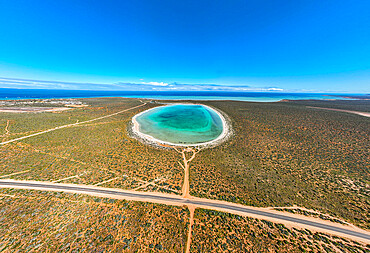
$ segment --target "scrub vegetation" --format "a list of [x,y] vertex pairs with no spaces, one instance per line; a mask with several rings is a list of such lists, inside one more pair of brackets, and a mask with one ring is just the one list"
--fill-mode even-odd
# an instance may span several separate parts
[[[148,184],[143,190],[153,190],[170,193],[180,194],[183,171],[178,164],[178,154],[174,151],[164,151],[143,144],[127,136],[127,124],[135,114],[152,106],[150,104],[140,108],[97,121],[66,128],[50,132],[30,138],[0,146],[0,158],[2,162],[0,166],[0,177],[22,180],[38,180],[55,181],[67,183],[98,184],[107,187],[114,187],[128,189],[133,189]],[[6,125],[9,119],[9,134],[3,134],[3,141],[38,132],[59,126],[83,121],[114,113],[135,106],[142,104],[139,100],[116,98],[108,99],[83,99],[84,103],[89,104],[89,107],[75,109],[59,113],[32,113],[20,114],[2,113],[0,129],[5,131]],[[20,173],[12,176],[7,176],[15,173]]]
[[196,209],[194,216],[193,235],[191,249],[192,252],[365,252],[370,250],[370,245],[367,245],[353,241],[322,233],[312,232],[306,229],[288,228],[282,224],[278,224],[263,220],[254,219],[215,211],[200,209]]
[[231,118],[235,135],[231,140],[217,147],[201,151],[192,164],[190,176],[190,193],[195,196],[211,198],[258,206],[269,206],[282,207],[295,205],[316,210],[347,221],[368,229],[370,228],[370,164],[369,160],[370,132],[370,119],[365,117],[347,113],[312,109],[293,103],[253,103],[220,101],[206,103],[222,110]]
[[[220,110],[230,117],[234,136],[220,145],[213,148],[200,150],[190,164],[190,195],[200,197],[230,201],[255,206],[278,207],[282,210],[327,219],[338,222],[348,222],[370,230],[370,175],[369,171],[370,119],[362,116],[341,112],[311,109],[305,106],[324,106],[313,102],[252,103],[231,101],[205,101],[201,102]],[[161,149],[146,145],[129,136],[127,130],[133,115],[159,104],[135,99],[111,98],[77,99],[88,106],[59,112],[27,113],[0,113],[0,142],[10,140],[56,127],[97,118],[147,103],[140,107],[106,118],[57,130],[0,146],[0,179],[35,180],[93,185],[118,188],[181,194],[185,170],[180,166],[183,158],[175,149]],[[189,214],[186,208],[180,208],[67,194],[30,191],[0,190],[0,249],[13,250],[45,249],[66,251],[83,246],[104,250],[149,251],[184,252]],[[215,212],[196,209],[195,213],[191,248],[193,252],[221,251],[241,251],[239,247],[259,251],[276,251],[277,244],[284,251],[312,250],[317,252],[335,248],[359,253],[364,247],[353,242],[303,230],[288,229],[276,224]],[[359,111],[357,104],[335,102],[342,107],[331,106],[326,101],[324,107]],[[177,241],[169,251],[167,242]],[[305,208],[317,212],[303,211],[292,206]],[[130,217],[122,228],[123,216]]]
[[121,200],[117,200],[79,195],[33,191],[0,189],[0,252],[79,252],[83,250],[89,252],[183,252],[186,241],[187,222],[189,214],[186,208]]
[[297,100],[287,101],[289,105],[290,104],[298,105],[311,106],[326,108],[340,109],[344,110],[348,110],[364,112],[370,112],[370,101],[368,97],[366,99],[358,100]]

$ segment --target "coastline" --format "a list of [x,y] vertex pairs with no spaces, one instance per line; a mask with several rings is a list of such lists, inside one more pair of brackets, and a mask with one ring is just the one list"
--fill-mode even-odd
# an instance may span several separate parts
[[[130,127],[134,138],[146,144],[150,144],[155,146],[159,146],[158,144],[181,147],[198,147],[207,148],[216,146],[228,139],[232,135],[232,131],[230,119],[222,112],[217,109],[210,106],[198,103],[167,103],[164,105],[155,107],[141,112],[137,114],[133,117],[131,121],[132,123]],[[170,105],[201,105],[209,109],[214,111],[220,118],[222,122],[223,129],[221,134],[215,139],[210,141],[200,143],[192,144],[181,144],[164,141],[157,139],[147,134],[140,132],[140,128],[139,124],[136,119],[140,115],[156,108],[168,106]]]
[[0,88],[0,100],[24,100],[47,99],[73,99],[96,98],[108,98],[112,97],[131,98],[143,99],[166,100],[175,100],[179,101],[188,100],[227,100],[253,102],[277,102],[285,99],[288,100],[305,100],[309,99],[320,100],[332,99],[341,100],[351,100],[361,98],[369,98],[369,94],[347,94],[323,93],[277,92],[242,91],[186,91],[182,90],[178,91],[137,91],[99,90],[75,90],[41,89],[26,89]]

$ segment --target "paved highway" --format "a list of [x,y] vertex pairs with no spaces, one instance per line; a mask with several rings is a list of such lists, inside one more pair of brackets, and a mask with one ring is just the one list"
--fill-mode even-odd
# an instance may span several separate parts
[[324,230],[336,234],[338,233],[349,236],[352,238],[357,238],[370,244],[370,233],[364,230],[356,229],[352,229],[352,227],[345,228],[339,225],[330,225],[324,221],[320,222],[320,220],[313,221],[309,219],[305,219],[296,217],[292,217],[292,214],[276,213],[276,211],[270,211],[266,209],[244,206],[231,203],[199,198],[190,199],[175,195],[156,193],[135,192],[133,191],[96,187],[80,185],[54,184],[53,183],[45,182],[5,180],[0,180],[0,188],[13,188],[55,191],[68,192],[86,194],[97,196],[103,196],[112,198],[125,199],[148,202],[159,203],[181,206],[182,205],[191,205],[198,208],[212,209],[232,213],[239,213],[246,216],[259,216],[268,220],[279,221],[283,223],[288,222],[292,222],[301,225],[302,227],[309,226],[320,230]]

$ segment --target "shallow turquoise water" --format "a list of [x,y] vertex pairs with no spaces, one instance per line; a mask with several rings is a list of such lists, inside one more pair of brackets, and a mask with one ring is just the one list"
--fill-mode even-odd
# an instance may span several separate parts
[[151,136],[159,140],[176,144],[197,144],[213,140],[220,136],[223,130],[223,125],[220,116],[213,110],[201,105],[170,105],[168,106],[158,107],[143,113],[135,118],[139,125],[140,132]]

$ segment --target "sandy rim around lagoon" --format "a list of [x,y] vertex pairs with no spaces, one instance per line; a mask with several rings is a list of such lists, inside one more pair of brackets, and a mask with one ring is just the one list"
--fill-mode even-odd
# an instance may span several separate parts
[[[232,131],[231,122],[228,116],[224,113],[217,109],[213,107],[198,103],[169,103],[164,105],[155,107],[141,112],[135,115],[132,119],[132,123],[129,129],[135,139],[137,139],[142,142],[156,146],[160,146],[157,144],[162,144],[171,146],[188,147],[201,147],[205,148],[212,147],[216,146],[225,141],[232,135]],[[210,110],[214,111],[220,118],[222,122],[223,129],[221,134],[215,139],[210,141],[200,143],[190,144],[185,144],[173,143],[157,139],[147,134],[140,132],[140,126],[136,119],[139,116],[151,110],[167,106],[171,106],[173,105],[200,105],[205,107]]]

